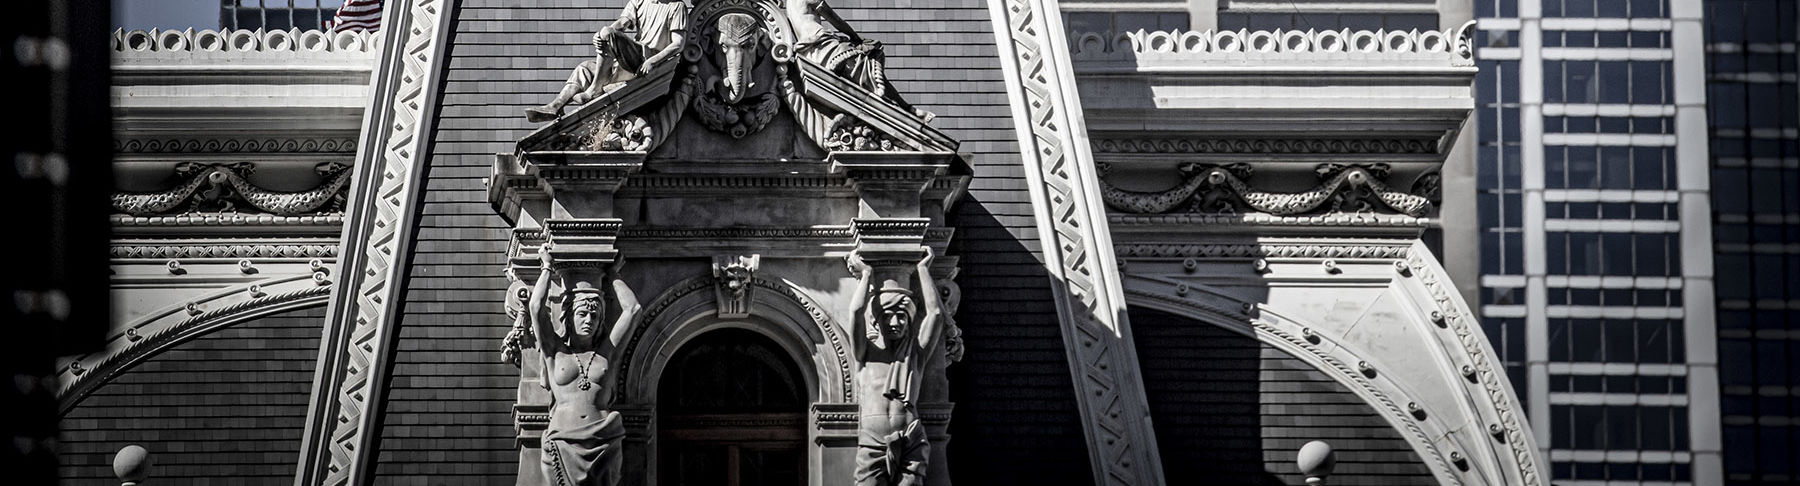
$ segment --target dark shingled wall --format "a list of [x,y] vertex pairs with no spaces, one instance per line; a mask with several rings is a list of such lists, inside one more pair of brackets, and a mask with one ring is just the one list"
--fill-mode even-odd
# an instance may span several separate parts
[[1303,485],[1294,460],[1299,447],[1312,440],[1326,440],[1337,452],[1338,464],[1329,480],[1332,485],[1429,485],[1437,482],[1405,439],[1367,403],[1337,382],[1299,359],[1251,338],[1214,325],[1148,309],[1132,309],[1130,316],[1168,484]]
[[[498,362],[498,346],[509,325],[502,312],[505,224],[486,203],[484,182],[495,153],[512,151],[512,143],[534,128],[522,118],[522,108],[548,102],[576,63],[592,57],[591,33],[614,17],[623,0],[465,0],[456,14],[448,68],[385,415],[376,474],[385,482],[428,484],[505,482],[516,473],[510,418],[517,370]],[[978,0],[837,0],[830,3],[857,31],[886,45],[889,78],[911,102],[938,115],[934,125],[963,141],[962,151],[974,153],[975,180],[951,223],[960,228],[952,253],[962,255],[964,302],[958,316],[967,342],[967,360],[952,368],[952,399],[959,403],[952,423],[951,466],[956,479],[974,484],[1039,484],[1089,481],[1091,477],[1054,310],[1037,252],[1039,248],[985,2]]]
[[119,485],[111,469],[112,456],[122,447],[134,443],[146,448],[154,465],[153,480],[165,484],[292,484],[323,321],[323,306],[272,315],[213,331],[148,358],[98,389],[63,417],[59,451],[63,484]]

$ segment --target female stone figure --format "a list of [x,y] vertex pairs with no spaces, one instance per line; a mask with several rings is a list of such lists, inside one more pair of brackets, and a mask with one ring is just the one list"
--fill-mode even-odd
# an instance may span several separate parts
[[553,259],[547,248],[540,252],[545,272],[539,276],[529,300],[531,321],[544,362],[544,381],[550,392],[549,423],[542,440],[542,468],[548,484],[572,486],[614,486],[620,483],[622,466],[621,448],[625,432],[620,414],[609,409],[613,400],[610,356],[627,335],[639,306],[631,289],[615,279],[611,280],[612,296],[619,312],[607,326],[606,294],[587,281],[575,281],[564,294],[558,318],[553,318],[547,304],[551,281],[561,278],[554,274]]
[[[859,410],[859,429],[855,476],[856,486],[915,486],[924,484],[930,447],[913,401],[920,389],[919,372],[934,355],[942,318],[935,285],[931,284],[928,257],[916,267],[917,288],[933,290],[921,292],[906,283],[914,278],[904,273],[883,279],[880,288],[872,287],[877,270],[857,262],[851,264],[860,268],[860,282],[852,298],[852,312],[861,338],[853,340],[861,366],[856,376]],[[920,310],[920,297],[923,301],[923,318],[918,317]]]

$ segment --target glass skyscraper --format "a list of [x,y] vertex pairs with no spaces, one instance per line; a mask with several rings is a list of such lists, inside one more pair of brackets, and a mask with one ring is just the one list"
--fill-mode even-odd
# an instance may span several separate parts
[[1716,288],[1725,474],[1727,484],[1793,484],[1800,481],[1796,426],[1800,411],[1800,309],[1800,150],[1797,146],[1797,73],[1796,40],[1797,8],[1793,0],[1706,0],[1705,5],[1705,42],[1709,133],[1713,191]]
[[1478,0],[1480,73],[1476,126],[1483,322],[1519,388],[1558,484],[1792,484],[1795,480],[1795,419],[1800,416],[1800,360],[1795,359],[1800,266],[1800,164],[1796,164],[1795,2],[1788,0]]

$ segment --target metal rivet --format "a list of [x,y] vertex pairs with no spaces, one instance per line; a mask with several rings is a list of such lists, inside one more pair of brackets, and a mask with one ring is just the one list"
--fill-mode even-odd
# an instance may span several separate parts
[[181,275],[187,273],[186,269],[183,268],[181,263],[177,260],[170,260],[165,263],[169,273],[173,275]]
[[1359,361],[1357,366],[1359,371],[1366,375],[1371,377],[1375,375],[1375,368],[1366,361]]
[[134,342],[139,340],[143,337],[137,333],[135,328],[129,328],[125,330],[125,335],[128,340]]
[[190,302],[185,305],[186,312],[191,316],[202,314],[204,312],[197,303]]
[[1187,258],[1182,263],[1184,270],[1191,273],[1197,269],[1198,263],[1196,259],[1192,258]]
[[1269,264],[1266,259],[1258,258],[1252,261],[1253,269],[1258,273],[1267,273],[1270,271]]
[[1405,276],[1411,276],[1412,270],[1406,265],[1404,261],[1395,261],[1394,266],[1396,270],[1400,275]]
[[258,272],[251,261],[247,259],[242,259],[237,262],[237,265],[241,273],[246,274],[254,274]]
[[1461,368],[1461,372],[1465,378],[1471,381],[1475,381],[1477,377],[1476,369],[1470,365],[1463,365]]
[[1334,259],[1328,259],[1321,262],[1326,272],[1332,274],[1337,274],[1342,273],[1342,270]]
[[1446,320],[1445,316],[1441,311],[1433,310],[1429,316],[1430,320],[1441,328],[1446,326]]
[[1186,296],[1190,291],[1189,285],[1183,284],[1178,284],[1175,289],[1175,293],[1180,296]]
[[248,291],[254,298],[258,298],[262,297],[266,295],[259,284],[253,284],[249,286]]

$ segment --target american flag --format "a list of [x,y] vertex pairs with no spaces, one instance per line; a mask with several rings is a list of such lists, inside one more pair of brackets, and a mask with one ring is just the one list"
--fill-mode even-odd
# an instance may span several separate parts
[[333,19],[325,24],[330,31],[348,30],[355,31],[380,29],[382,10],[381,0],[348,0],[338,9]]

